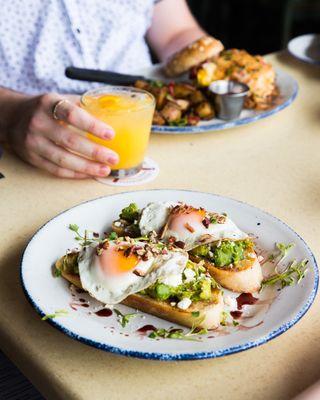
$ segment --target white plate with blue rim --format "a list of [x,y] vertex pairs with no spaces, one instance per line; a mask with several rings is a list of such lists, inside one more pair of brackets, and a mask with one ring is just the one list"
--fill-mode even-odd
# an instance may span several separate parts
[[287,47],[290,54],[302,61],[311,64],[320,66],[320,34],[307,34],[296,37],[290,40]]
[[[26,297],[40,316],[60,331],[74,339],[99,349],[122,355],[151,359],[168,360],[180,360],[201,359],[219,357],[246,350],[264,344],[282,334],[294,325],[305,315],[315,298],[318,286],[318,271],[315,257],[303,239],[291,228],[275,217],[248,204],[232,199],[208,193],[182,190],[150,190],[124,193],[100,198],[83,203],[61,213],[42,226],[31,239],[24,252],[21,264],[21,281]],[[119,304],[115,308],[123,314],[135,314],[123,328],[121,320],[114,310],[102,312],[102,316],[96,315],[96,310],[101,310],[102,305],[94,301],[89,301],[87,293],[79,293],[61,277],[53,277],[52,266],[67,250],[77,246],[73,234],[68,228],[69,224],[76,224],[81,228],[103,233],[110,227],[111,222],[117,218],[121,209],[133,201],[142,207],[153,201],[179,201],[219,212],[226,212],[242,230],[252,235],[255,239],[258,251],[265,261],[274,251],[275,243],[294,243],[295,247],[290,252],[288,263],[295,258],[298,262],[308,259],[307,272],[299,284],[287,286],[281,290],[278,286],[269,286],[253,296],[257,298],[256,304],[242,306],[242,315],[235,324],[227,318],[226,325],[216,330],[194,335],[191,340],[156,337],[149,337],[151,331],[147,328],[165,329],[168,333],[171,329],[182,329],[189,339],[191,330],[176,325],[164,320]],[[239,294],[229,293],[225,290],[224,295],[236,298]],[[263,265],[264,274],[268,274],[267,268],[268,262]]]
[[[195,126],[166,126],[152,125],[152,132],[163,134],[190,134],[228,129],[248,124],[273,115],[279,112],[289,106],[293,102],[297,95],[298,91],[298,85],[296,80],[291,76],[280,69],[276,69],[276,82],[279,89],[279,95],[275,102],[276,104],[267,110],[255,110],[243,109],[240,115],[237,119],[230,121],[225,121],[215,118],[205,121],[201,121]],[[134,71],[150,79],[161,80],[169,81],[163,76],[161,63],[149,68],[137,71]]]

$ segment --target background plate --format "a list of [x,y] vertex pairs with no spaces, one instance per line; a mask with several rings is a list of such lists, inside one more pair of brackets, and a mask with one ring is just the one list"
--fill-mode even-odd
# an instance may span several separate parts
[[[33,236],[22,257],[21,280],[26,296],[40,315],[50,314],[62,308],[69,311],[68,316],[49,320],[51,324],[73,338],[98,348],[120,354],[146,358],[169,360],[196,359],[217,357],[245,350],[264,343],[286,331],[304,315],[312,303],[316,294],[318,283],[318,275],[316,262],[312,253],[300,236],[284,223],[272,216],[254,207],[235,200],[207,193],[178,190],[150,190],[119,194],[90,201],[74,207],[60,214],[48,222]],[[282,290],[265,315],[261,324],[248,330],[239,330],[228,335],[222,335],[212,339],[210,334],[203,337],[201,342],[196,342],[167,339],[157,341],[136,333],[136,329],[148,323],[160,327],[169,328],[173,324],[147,314],[138,316],[124,329],[118,324],[115,317],[101,318],[93,314],[89,315],[87,309],[80,307],[77,312],[69,307],[73,300],[66,280],[52,277],[51,267],[58,258],[65,253],[66,249],[75,247],[74,235],[67,228],[70,223],[77,223],[80,227],[102,232],[109,228],[112,221],[117,218],[120,210],[131,202],[136,202],[141,208],[151,201],[182,201],[197,206],[202,206],[210,210],[227,213],[241,229],[258,237],[257,244],[265,250],[273,250],[275,242],[294,242],[296,246],[291,254],[298,259],[308,258],[309,262],[309,271],[300,285]],[[121,310],[128,311],[126,306],[116,306]]]
[[316,65],[320,66],[320,34],[305,34],[307,35],[302,35],[295,38],[291,40],[288,44],[288,51],[295,57],[307,63]]
[[[274,108],[264,111],[246,110],[248,109],[243,110],[238,118],[232,121],[225,121],[218,119],[213,119],[206,121],[202,121],[196,126],[187,126],[181,127],[152,125],[152,132],[166,134],[190,134],[227,129],[251,123],[270,116],[280,111],[290,105],[295,98],[298,92],[298,85],[295,79],[280,69],[276,69],[277,81],[280,91],[279,103]],[[166,80],[161,71],[161,65],[159,64],[149,68],[141,70],[135,72],[142,74],[146,77],[152,79],[159,79]]]

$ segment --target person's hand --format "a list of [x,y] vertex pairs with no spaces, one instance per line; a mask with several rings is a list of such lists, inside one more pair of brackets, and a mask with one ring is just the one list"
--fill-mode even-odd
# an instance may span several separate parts
[[[24,97],[17,106],[15,118],[12,118],[8,140],[15,152],[22,158],[33,165],[60,177],[71,178],[86,178],[90,176],[104,177],[110,173],[110,166],[115,165],[119,159],[115,152],[80,135],[75,128],[85,132],[89,132],[98,137],[107,140],[113,138],[114,132],[110,126],[92,116],[79,106],[79,96],[64,96],[53,93],[49,93],[35,97]],[[58,119],[53,118],[53,110],[56,104],[63,99],[68,100],[59,103],[55,110],[55,115]]]

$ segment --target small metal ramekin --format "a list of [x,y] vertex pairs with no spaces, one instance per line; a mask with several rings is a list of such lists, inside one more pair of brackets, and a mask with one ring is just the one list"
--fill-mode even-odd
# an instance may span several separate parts
[[214,94],[214,103],[217,117],[224,120],[232,120],[238,118],[243,108],[245,98],[249,91],[249,87],[245,84],[241,83],[231,80],[219,80],[212,82],[209,86],[209,91]]

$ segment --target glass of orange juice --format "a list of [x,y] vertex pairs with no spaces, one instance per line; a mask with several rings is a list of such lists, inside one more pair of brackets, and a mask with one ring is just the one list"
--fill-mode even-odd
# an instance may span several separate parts
[[118,164],[112,167],[111,175],[118,177],[122,177],[132,175],[138,172],[141,168],[148,144],[155,105],[155,99],[151,94],[145,91],[131,87],[111,86],[107,86],[91,90],[85,93],[81,99],[81,107],[99,119],[110,125],[115,130],[115,137],[111,140],[103,140],[87,132],[87,137],[91,140],[107,147],[118,153],[120,159]]

